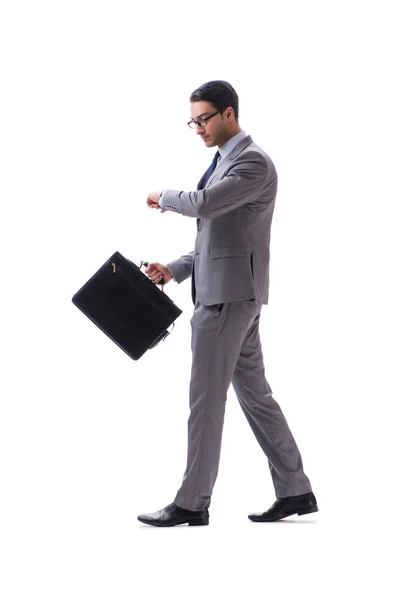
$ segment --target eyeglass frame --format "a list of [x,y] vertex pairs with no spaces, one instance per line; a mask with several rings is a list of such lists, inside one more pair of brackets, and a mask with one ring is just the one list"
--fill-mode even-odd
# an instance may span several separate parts
[[[221,109],[218,111],[209,116],[202,119],[202,121],[205,121],[205,125],[201,125],[200,122],[193,119],[192,119],[186,124],[190,127],[189,128],[194,130],[197,126],[204,127],[206,127],[208,123],[208,120],[219,113],[221,113],[228,107],[223,107],[225,108]],[[191,123],[195,123],[195,127],[191,127]]]

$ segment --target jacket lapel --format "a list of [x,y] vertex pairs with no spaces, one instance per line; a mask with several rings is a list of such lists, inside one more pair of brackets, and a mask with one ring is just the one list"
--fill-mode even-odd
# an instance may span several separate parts
[[248,135],[242,140],[240,141],[226,157],[225,159],[220,160],[220,161],[216,168],[211,175],[206,184],[205,188],[207,188],[218,173],[221,169],[221,162],[224,168],[227,163],[233,161],[240,153],[243,150],[253,141],[250,135]]

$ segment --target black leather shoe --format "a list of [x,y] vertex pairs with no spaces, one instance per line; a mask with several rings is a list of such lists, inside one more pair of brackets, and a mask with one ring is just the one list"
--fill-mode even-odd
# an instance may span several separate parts
[[273,521],[281,519],[294,514],[302,515],[318,511],[317,501],[312,491],[306,494],[282,498],[278,498],[270,508],[265,513],[255,513],[248,515],[248,518],[253,521],[262,522]]
[[161,510],[151,514],[142,514],[137,517],[139,521],[149,525],[164,527],[173,526],[187,523],[189,525],[209,525],[209,514],[207,508],[199,511],[191,511],[180,507],[173,503],[172,503]]

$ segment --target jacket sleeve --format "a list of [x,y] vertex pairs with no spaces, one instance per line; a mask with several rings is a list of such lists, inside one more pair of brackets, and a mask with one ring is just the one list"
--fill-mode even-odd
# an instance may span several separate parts
[[163,208],[186,216],[209,219],[216,218],[249,202],[256,200],[264,190],[267,191],[269,182],[275,182],[276,172],[273,164],[268,162],[262,155],[256,152],[251,152],[246,156],[246,160],[239,162],[231,168],[223,178],[202,190],[187,192],[175,190],[166,190],[163,195]]
[[175,281],[179,284],[191,276],[192,267],[194,258],[194,251],[192,251],[185,255],[183,255],[177,259],[166,264],[171,272],[173,276]]

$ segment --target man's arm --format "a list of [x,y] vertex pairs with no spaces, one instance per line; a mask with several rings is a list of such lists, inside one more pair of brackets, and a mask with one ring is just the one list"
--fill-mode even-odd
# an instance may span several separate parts
[[185,255],[183,255],[179,258],[166,264],[166,265],[171,272],[175,281],[179,284],[191,276],[192,267],[194,258],[194,250]]
[[169,210],[186,216],[210,219],[220,216],[258,198],[260,194],[269,182],[273,183],[277,175],[273,164],[269,162],[258,152],[248,152],[245,160],[238,163],[219,181],[201,190],[190,192],[174,190],[164,190],[162,197],[162,206],[165,210]]

